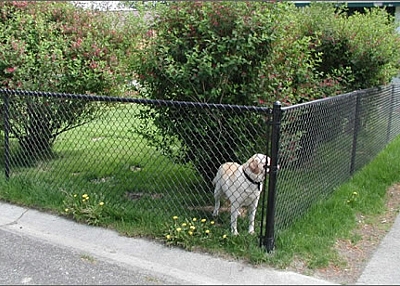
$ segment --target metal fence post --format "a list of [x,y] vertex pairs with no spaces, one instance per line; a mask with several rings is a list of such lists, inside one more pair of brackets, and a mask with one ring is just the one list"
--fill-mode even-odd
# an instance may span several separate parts
[[390,101],[390,105],[389,108],[390,108],[388,121],[387,138],[386,143],[389,143],[391,140],[392,117],[393,111],[394,100],[395,88],[394,84],[392,84],[391,95]]
[[281,103],[278,101],[276,101],[273,106],[272,132],[271,137],[271,148],[270,159],[271,157],[270,165],[268,187],[267,209],[266,211],[267,215],[266,220],[266,232],[264,238],[263,244],[268,252],[270,252],[274,249],[275,243],[275,236],[274,232],[275,220],[276,188],[278,165],[279,140],[280,134],[281,114],[282,116]]
[[356,102],[354,120],[354,126],[353,137],[352,150],[350,166],[350,175],[353,175],[355,167],[355,161],[356,157],[357,145],[358,134],[360,127],[360,115],[361,93],[357,91],[356,96]]
[[4,161],[5,171],[5,176],[7,180],[9,179],[10,169],[10,161],[9,140],[9,96],[8,91],[3,90],[3,94],[4,94],[3,98],[4,122],[4,157],[5,163]]

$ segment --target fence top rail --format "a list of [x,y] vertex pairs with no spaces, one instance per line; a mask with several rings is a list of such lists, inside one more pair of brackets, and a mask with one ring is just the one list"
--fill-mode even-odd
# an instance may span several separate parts
[[112,102],[130,103],[145,104],[159,106],[171,106],[204,108],[215,109],[231,110],[238,111],[252,111],[261,113],[272,114],[272,108],[265,107],[251,106],[239,105],[223,104],[213,103],[191,102],[185,101],[163,100],[145,99],[141,98],[119,97],[109,96],[89,95],[77,94],[63,93],[59,93],[36,91],[20,90],[10,89],[6,89],[0,88],[0,94],[5,95],[31,96],[40,97],[66,98],[73,99],[82,99],[91,101]]
[[357,95],[361,95],[368,94],[372,92],[376,92],[381,90],[383,89],[387,89],[393,86],[397,86],[394,84],[389,84],[391,85],[375,87],[359,90],[352,91],[348,93],[340,94],[342,95],[332,96],[328,97],[298,104],[284,107],[282,107],[282,111],[287,111],[292,109],[296,109],[300,107],[306,107],[308,106],[330,101],[334,101],[343,99],[347,97],[351,97]]

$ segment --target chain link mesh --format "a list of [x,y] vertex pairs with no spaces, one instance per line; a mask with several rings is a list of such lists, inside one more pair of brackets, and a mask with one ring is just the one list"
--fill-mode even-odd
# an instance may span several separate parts
[[306,212],[311,205],[329,196],[337,186],[349,179],[352,174],[359,170],[373,159],[385,146],[389,142],[399,134],[400,120],[400,98],[399,87],[393,86],[385,86],[385,87],[363,90],[281,109],[283,113],[281,127],[279,154],[281,168],[278,176],[277,187],[276,218],[275,216],[276,231],[283,230]]
[[[155,221],[163,221],[174,216],[212,218],[214,199],[212,181],[220,165],[226,162],[244,163],[255,153],[266,154],[268,143],[268,124],[271,112],[269,108],[167,101],[158,101],[109,97],[81,96],[34,92],[13,92],[9,98],[10,150],[10,182],[20,181],[24,184],[24,192],[34,192],[35,188],[45,188],[50,195],[62,192],[75,193],[87,192],[105,195],[110,202],[122,209],[130,209],[129,214],[136,213],[130,219],[146,221],[150,224]],[[228,201],[223,201],[217,223],[229,231],[230,221]],[[80,120],[75,120],[80,112],[86,116]],[[243,224],[248,224],[248,220],[243,220]]]

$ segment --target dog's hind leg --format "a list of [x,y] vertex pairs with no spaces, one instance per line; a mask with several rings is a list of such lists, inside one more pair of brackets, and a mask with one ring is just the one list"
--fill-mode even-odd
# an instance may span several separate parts
[[214,218],[216,216],[218,216],[220,206],[221,192],[222,191],[220,185],[218,181],[215,186],[214,195],[215,204],[213,214]]

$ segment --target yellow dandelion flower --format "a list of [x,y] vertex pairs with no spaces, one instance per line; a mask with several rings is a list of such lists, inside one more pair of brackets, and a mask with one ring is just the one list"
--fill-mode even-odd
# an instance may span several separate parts
[[82,202],[86,202],[86,200],[84,199],[82,199]]
[[99,205],[102,206],[104,205],[104,202],[100,202]]
[[193,218],[192,221],[195,222],[197,221],[197,218]]
[[187,226],[187,223],[181,223],[183,224],[180,226],[185,227]]
[[180,228],[177,228],[176,231],[179,232],[183,229]]
[[191,236],[194,234],[192,233],[194,232],[190,231],[187,233]]
[[208,234],[210,233],[210,230],[205,230],[205,233]]
[[169,240],[171,239],[171,235],[166,235],[166,239]]
[[213,225],[216,223],[213,221],[211,221],[210,224]]
[[84,194],[83,193],[82,198],[85,198],[89,196],[86,194]]
[[178,216],[173,216],[173,220],[177,220],[178,218]]
[[68,212],[70,210],[67,208],[66,207],[65,212]]
[[73,196],[74,198],[77,197],[77,194],[74,194]]
[[191,231],[192,230],[195,230],[197,228],[194,226],[190,226]]
[[357,192],[353,192],[353,195],[358,195],[358,193]]
[[201,219],[201,222],[204,223],[206,222],[206,219]]
[[225,234],[221,237],[224,239],[228,238],[227,237],[227,235]]

